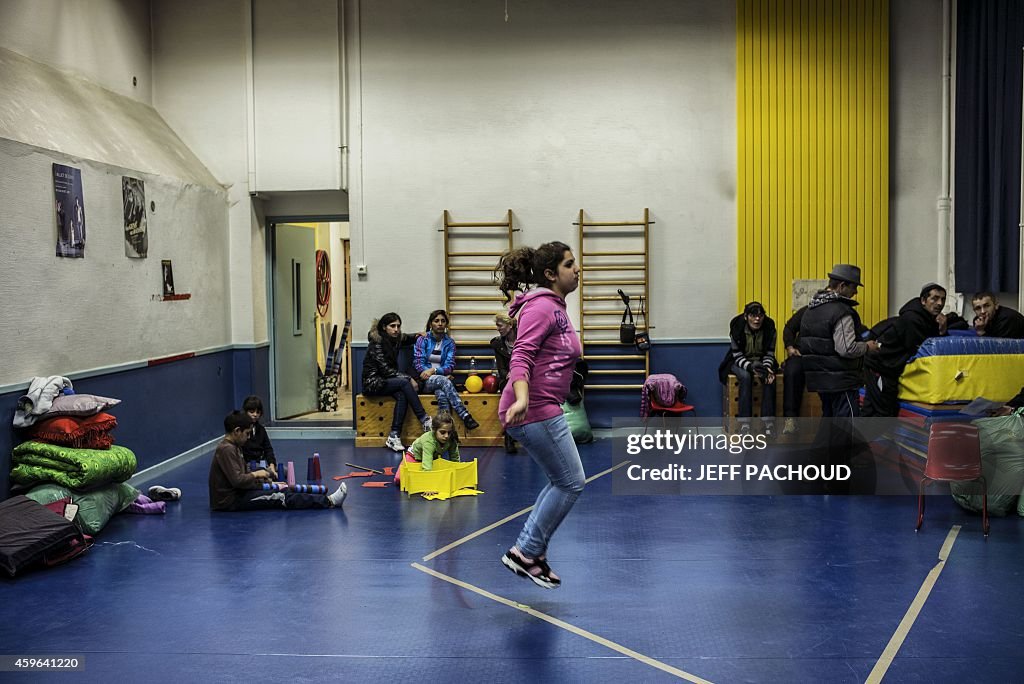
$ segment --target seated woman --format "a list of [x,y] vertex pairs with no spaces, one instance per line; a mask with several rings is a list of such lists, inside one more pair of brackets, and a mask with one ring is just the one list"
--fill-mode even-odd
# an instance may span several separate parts
[[436,396],[439,411],[454,411],[463,421],[468,431],[479,427],[479,423],[472,417],[462,401],[450,378],[455,366],[455,341],[446,333],[449,321],[446,310],[434,310],[428,317],[425,334],[416,340],[414,350],[414,368],[423,384],[424,392],[432,392]]
[[374,321],[368,333],[368,347],[362,370],[362,386],[364,396],[392,396],[396,401],[391,428],[384,446],[397,452],[405,452],[401,440],[401,431],[407,408],[411,405],[425,432],[430,430],[430,421],[419,399],[417,381],[398,370],[398,353],[401,347],[413,345],[417,337],[401,333],[401,317],[396,313],[391,312]]
[[[515,320],[502,311],[495,315],[494,320],[498,335],[491,339],[490,346],[494,353],[498,382],[498,394],[502,392],[508,380],[509,366],[512,352],[516,339],[516,332]],[[506,453],[516,453],[517,449],[512,438],[505,434],[504,441]]]

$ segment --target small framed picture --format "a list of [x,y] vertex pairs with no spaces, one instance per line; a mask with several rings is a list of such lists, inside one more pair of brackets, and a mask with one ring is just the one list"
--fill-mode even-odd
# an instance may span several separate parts
[[163,296],[172,296],[175,294],[173,277],[172,264],[172,260],[161,260],[162,270]]

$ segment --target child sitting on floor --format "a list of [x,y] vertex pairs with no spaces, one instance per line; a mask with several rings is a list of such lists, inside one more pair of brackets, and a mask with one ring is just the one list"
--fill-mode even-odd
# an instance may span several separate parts
[[251,394],[243,401],[242,410],[249,415],[253,422],[251,437],[242,445],[241,449],[246,462],[265,462],[266,469],[275,480],[279,477],[276,467],[276,459],[273,447],[265,428],[260,421],[264,413],[263,405],[260,397]]
[[250,438],[253,420],[246,412],[234,411],[224,419],[225,437],[217,448],[212,461],[209,476],[209,497],[211,510],[232,511],[267,509],[333,508],[341,506],[347,494],[347,486],[343,481],[338,489],[330,495],[301,493],[285,491],[287,484],[277,483],[274,490],[264,490],[262,485],[272,483],[273,479],[265,468],[248,473],[240,447]]
[[459,440],[451,414],[446,411],[439,411],[432,419],[432,429],[418,437],[405,453],[406,461],[422,462],[422,470],[431,470],[433,459],[440,458],[451,461],[460,462]]
[[[417,462],[422,464],[422,469],[428,471],[432,469],[433,460],[439,458],[460,463],[459,440],[451,414],[446,411],[439,411],[432,419],[432,429],[428,432],[423,433],[404,453],[404,461],[409,462]],[[400,482],[400,470],[396,470],[395,479],[396,484]]]

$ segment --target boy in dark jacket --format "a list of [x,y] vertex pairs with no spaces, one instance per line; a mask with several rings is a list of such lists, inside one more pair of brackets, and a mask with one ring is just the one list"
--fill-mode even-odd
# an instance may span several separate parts
[[908,301],[900,310],[898,317],[878,335],[878,352],[865,357],[865,394],[861,415],[868,417],[896,417],[899,411],[899,378],[908,362],[927,338],[946,334],[946,317],[942,312],[946,298],[946,289],[935,283],[927,283],[922,289],[919,297]]
[[260,397],[251,394],[243,401],[242,409],[253,421],[251,437],[240,447],[246,462],[263,461],[267,470],[273,478],[277,479],[278,475],[275,453],[267,432],[265,428],[260,421],[264,413],[263,405]]
[[[343,481],[338,489],[330,495],[301,493],[272,489],[264,490],[262,485],[272,483],[273,479],[267,470],[260,469],[250,472],[243,459],[240,448],[251,436],[252,419],[243,411],[234,411],[224,419],[225,437],[218,446],[212,459],[208,482],[210,508],[217,511],[233,511],[271,509],[335,508],[341,506],[347,494],[347,486]],[[288,487],[281,483],[279,487]]]
[[775,353],[777,334],[775,323],[766,313],[762,305],[755,300],[745,305],[743,313],[730,320],[730,348],[719,367],[720,382],[727,384],[729,372],[736,376],[739,384],[739,420],[741,432],[749,432],[753,406],[753,385],[755,376],[763,387],[761,413],[765,434],[771,437],[774,433],[774,422],[776,398],[775,375],[777,368]]

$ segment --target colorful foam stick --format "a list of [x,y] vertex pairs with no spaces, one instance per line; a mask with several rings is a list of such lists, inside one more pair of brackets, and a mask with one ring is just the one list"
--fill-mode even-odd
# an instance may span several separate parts
[[327,494],[327,487],[322,485],[307,485],[297,484],[294,488],[295,493],[324,494]]

